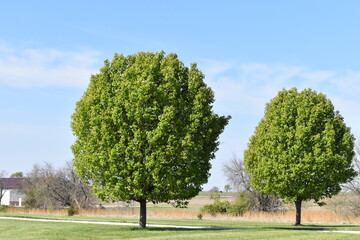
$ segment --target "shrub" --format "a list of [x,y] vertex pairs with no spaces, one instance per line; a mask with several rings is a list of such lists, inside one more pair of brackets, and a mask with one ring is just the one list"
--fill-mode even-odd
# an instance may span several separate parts
[[242,216],[244,212],[250,209],[252,201],[253,201],[253,194],[249,193],[240,193],[235,202],[231,203],[231,204],[229,208],[229,213],[230,213],[236,216]]
[[0,205],[0,212],[5,213],[6,213],[8,206],[4,205]]
[[217,212],[218,213],[227,213],[230,206],[231,205],[229,201],[225,201],[221,202],[220,199],[220,195],[221,194],[217,193],[213,196],[211,196],[211,199],[214,199],[214,203],[204,205],[201,209],[202,212],[206,212],[212,214],[210,215],[215,216]]
[[215,214],[218,213],[224,213],[228,212],[229,206],[230,208],[230,202],[228,201],[219,202],[221,201],[216,201],[212,204],[208,204],[204,205],[201,209],[201,211],[209,213],[213,216],[217,215]]
[[231,203],[228,201],[220,201],[220,196],[218,193],[211,197],[215,200],[212,204],[208,204],[204,205],[201,209],[202,212],[206,212],[209,213],[213,216],[214,216],[218,213],[230,213],[236,216],[241,216],[246,211],[250,210],[255,211],[259,210],[258,207],[258,199],[256,195],[250,192],[243,192],[238,195],[235,202]]
[[71,216],[79,214],[78,213],[78,209],[72,206],[71,205],[69,209],[68,207],[68,216]]

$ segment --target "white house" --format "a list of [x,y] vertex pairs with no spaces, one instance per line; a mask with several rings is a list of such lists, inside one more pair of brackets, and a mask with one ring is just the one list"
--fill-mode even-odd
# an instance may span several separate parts
[[24,181],[24,178],[0,178],[0,188],[2,195],[1,202],[0,200],[0,205],[17,206],[24,206],[25,202],[25,197],[26,197],[25,193],[20,189],[22,189],[22,185]]

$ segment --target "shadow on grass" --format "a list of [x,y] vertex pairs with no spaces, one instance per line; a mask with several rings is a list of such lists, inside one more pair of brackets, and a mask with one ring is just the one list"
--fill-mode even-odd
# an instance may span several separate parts
[[328,228],[353,228],[357,227],[355,228],[360,228],[360,225],[303,225],[307,227],[312,227],[316,228],[318,227],[327,229]]
[[348,229],[346,230],[351,230],[351,228],[360,228],[360,225],[308,225],[292,226],[288,225],[290,226],[276,227],[243,227],[245,228],[237,227],[206,227],[194,229],[184,228],[178,227],[180,228],[166,227],[151,227],[151,226],[144,229],[134,228],[132,228],[132,230],[137,231],[163,231],[183,232],[206,231],[211,231],[234,230],[258,230],[256,231],[263,230],[279,230],[302,231],[332,231],[343,230]]
[[210,231],[231,230],[248,230],[253,228],[235,228],[217,227],[207,227],[194,229],[184,228],[180,228],[162,227],[148,227],[146,228],[141,229],[139,228],[132,228],[132,230],[137,231],[170,231],[177,232],[181,231],[183,232],[206,231]]
[[284,230],[291,230],[302,231],[300,230],[309,231],[333,231],[349,229],[354,228],[360,228],[360,225],[301,225],[299,226],[292,226],[286,227],[288,226],[278,227],[265,227],[265,229]]

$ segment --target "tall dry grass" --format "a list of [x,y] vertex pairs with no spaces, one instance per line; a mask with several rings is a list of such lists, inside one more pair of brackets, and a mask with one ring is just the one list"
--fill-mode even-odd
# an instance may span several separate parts
[[[235,216],[227,214],[218,214],[214,216],[209,214],[203,213],[203,219],[215,219],[219,220],[223,219],[232,220],[255,221],[295,222],[295,211],[289,210],[290,211],[276,212],[246,212],[241,216]],[[302,223],[317,223],[340,224],[345,224],[360,223],[360,218],[349,214],[343,215],[345,214],[336,213],[328,209],[320,210],[313,209],[311,210],[302,210]],[[148,218],[189,219],[196,219],[199,213],[199,209],[187,209],[165,208],[148,208]],[[125,208],[101,209],[97,208],[91,209],[79,209],[79,216],[113,217],[132,217],[137,218],[139,215],[139,209],[135,207],[133,208]],[[7,208],[6,213],[25,214],[47,215],[62,216],[67,216],[68,213],[67,209],[54,210],[52,209],[41,209],[19,208]]]
[[[360,218],[352,215],[346,214],[346,215],[334,212],[330,210],[302,210],[302,223],[320,223],[339,224],[343,224],[360,223]],[[292,210],[289,211],[279,212],[268,213],[270,212],[245,212],[241,218],[245,220],[267,221],[288,222],[295,222],[295,217],[296,213]]]
[[10,208],[6,208],[6,213],[23,214],[43,215],[48,215],[61,216],[69,214],[67,209],[46,209],[30,208],[12,207],[8,207]]
[[[302,223],[320,223],[339,224],[360,223],[360,216],[356,217],[352,211],[342,211],[339,206],[346,207],[345,201],[353,196],[345,193],[326,200],[328,205],[324,207],[320,207],[310,201],[303,204],[302,215]],[[210,196],[197,196],[190,201],[189,208],[185,209],[174,208],[166,204],[160,204],[156,205],[148,204],[147,212],[148,218],[197,219],[200,212],[201,207],[214,201]],[[218,214],[214,216],[206,213],[202,213],[204,219],[228,219],[237,220],[264,221],[291,222],[295,222],[295,213],[293,204],[284,205],[284,211],[274,212],[246,212],[241,216],[235,216],[228,214]],[[138,218],[139,214],[139,204],[135,202],[128,204],[120,202],[104,206],[107,208],[80,209],[77,213],[81,216],[108,217],[130,217]],[[68,209],[62,209],[58,210],[52,209],[40,209],[24,208],[8,207],[5,211],[9,213],[47,215],[64,216],[68,216]],[[231,201],[235,199],[233,195],[222,196],[220,200],[229,200]]]

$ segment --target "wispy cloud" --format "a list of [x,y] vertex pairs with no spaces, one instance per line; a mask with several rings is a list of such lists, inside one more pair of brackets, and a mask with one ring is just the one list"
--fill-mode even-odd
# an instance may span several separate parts
[[52,86],[75,87],[83,87],[87,85],[89,80],[90,75],[95,73],[99,70],[95,65],[102,61],[99,58],[99,53],[92,51],[64,51],[56,49],[30,49],[20,50],[11,48],[4,46],[0,46],[0,84],[18,87],[37,87]]
[[344,116],[345,120],[354,130],[356,134],[360,134],[360,127],[358,124],[360,120],[360,71],[355,71],[345,70],[341,71],[329,70],[315,70],[300,66],[279,65],[265,64],[245,64],[226,62],[219,62],[206,60],[199,63],[199,67],[204,71],[207,83],[213,88],[216,98],[215,107],[225,114],[238,114],[250,116],[262,116],[265,107],[265,103],[276,96],[277,92],[284,88],[288,89],[296,86],[300,90],[308,88],[324,93],[332,100],[336,108]]

